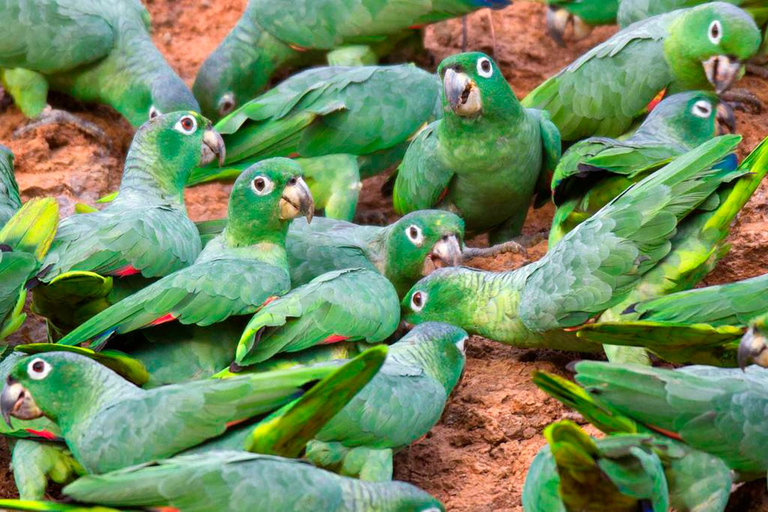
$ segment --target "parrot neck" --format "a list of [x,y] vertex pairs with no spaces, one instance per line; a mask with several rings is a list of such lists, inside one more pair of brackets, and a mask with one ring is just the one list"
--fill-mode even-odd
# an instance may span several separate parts
[[185,173],[180,173],[174,164],[156,151],[148,151],[144,149],[151,144],[144,144],[139,140],[134,140],[128,153],[119,190],[118,199],[125,193],[140,193],[142,197],[147,199],[154,198],[174,205],[183,207],[184,203],[183,190],[190,171]]

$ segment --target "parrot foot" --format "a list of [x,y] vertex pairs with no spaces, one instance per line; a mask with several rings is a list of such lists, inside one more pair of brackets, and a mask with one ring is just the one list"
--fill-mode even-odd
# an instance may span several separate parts
[[755,75],[762,78],[768,79],[768,66],[758,64],[748,63],[746,65],[746,72],[750,74]]
[[388,221],[386,216],[383,212],[379,211],[360,211],[355,213],[354,222],[358,224],[365,225],[384,226],[388,225]]
[[50,105],[45,107],[42,113],[38,119],[16,130],[12,135],[14,139],[19,138],[43,126],[59,124],[68,124],[73,125],[89,136],[101,142],[109,148],[111,145],[111,140],[103,130],[94,123],[80,118],[68,112],[51,108]]
[[498,255],[508,253],[517,254],[521,254],[527,258],[528,254],[526,248],[515,240],[502,243],[486,248],[479,248],[465,247],[462,253],[462,259],[464,262],[476,258],[492,258]]
[[0,86],[0,112],[3,112],[9,107],[13,104],[13,99],[10,94],[6,93],[4,89]]
[[753,93],[745,89],[732,89],[721,94],[720,97],[723,101],[727,102],[734,110],[740,110],[744,112],[757,114],[763,111],[763,105],[760,99]]
[[462,36],[461,39],[461,49],[462,53],[467,53],[468,29],[468,24],[467,17],[465,14],[461,19]]

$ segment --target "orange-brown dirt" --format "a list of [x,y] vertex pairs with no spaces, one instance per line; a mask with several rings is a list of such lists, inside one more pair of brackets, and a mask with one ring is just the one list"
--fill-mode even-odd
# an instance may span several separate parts
[[[448,403],[442,420],[423,441],[396,455],[395,474],[398,479],[409,481],[436,495],[452,511],[521,511],[521,492],[528,465],[544,442],[541,432],[546,425],[567,415],[569,411],[536,389],[529,381],[532,370],[539,369],[565,374],[565,365],[578,356],[554,352],[516,349],[473,336],[469,346],[465,375]],[[85,105],[54,95],[51,102],[99,125],[111,140],[108,147],[70,126],[47,126],[16,139],[11,134],[26,121],[13,105],[0,113],[0,141],[16,153],[17,177],[25,198],[55,195],[68,216],[76,202],[90,203],[116,188],[133,129],[108,107]],[[493,54],[519,97],[593,46],[613,34],[615,27],[599,27],[590,37],[561,49],[545,36],[543,5],[520,2],[502,11],[474,13],[468,20],[468,48]],[[145,0],[153,16],[154,40],[183,79],[191,84],[198,67],[239,18],[247,0]],[[766,185],[762,185],[732,228],[732,250],[705,282],[714,285],[768,272]],[[212,183],[187,192],[190,215],[196,220],[222,216],[230,186]],[[455,20],[427,28],[425,38],[426,55],[419,60],[432,63],[460,50],[460,23]],[[742,487],[732,496],[730,510],[768,510],[768,498],[763,480]],[[756,115],[738,112],[738,132],[744,135],[743,152],[750,150],[768,133],[768,114]],[[394,216],[387,200],[378,195],[383,176],[367,180],[360,203],[361,211],[378,212],[390,219]],[[473,265],[492,270],[514,269],[525,262],[520,255],[503,255],[491,260],[474,260]],[[4,440],[0,446],[0,497],[15,496],[11,473],[7,471],[8,453]],[[553,210],[548,207],[531,213],[524,232],[531,234],[547,229]],[[768,105],[768,88],[763,80],[748,76],[740,82]],[[32,321],[23,330],[19,338],[32,341],[41,334],[40,323]],[[543,242],[528,251],[532,259],[541,257],[547,248]],[[495,32],[495,45],[490,33],[491,22]]]

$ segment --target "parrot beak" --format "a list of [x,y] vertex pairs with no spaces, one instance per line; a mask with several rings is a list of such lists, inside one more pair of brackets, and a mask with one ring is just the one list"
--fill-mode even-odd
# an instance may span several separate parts
[[0,396],[0,410],[6,423],[11,427],[11,416],[26,420],[35,419],[40,417],[44,414],[37,406],[32,396],[24,386],[14,380],[9,376]]
[[550,5],[546,13],[546,27],[549,35],[559,46],[564,47],[565,45],[563,37],[564,33],[571,18],[571,14],[564,9],[553,6]]
[[310,224],[314,214],[314,201],[310,190],[302,177],[297,177],[290,180],[284,190],[281,198],[279,202],[280,216],[280,220],[291,220],[303,214],[306,218]]
[[220,167],[223,165],[226,154],[224,142],[220,134],[211,127],[207,127],[204,133],[201,149],[200,166],[205,166],[217,159]]
[[462,259],[462,251],[456,235],[444,235],[433,247],[431,251],[424,261],[422,273],[422,277],[430,274],[438,268],[455,266],[461,263]]
[[739,60],[725,55],[717,55],[711,57],[702,63],[708,81],[713,85],[717,94],[723,93],[735,82],[741,68],[741,64]]
[[737,361],[739,366],[742,370],[751,363],[754,363],[764,367],[768,367],[768,351],[766,345],[766,340],[763,334],[757,327],[753,325],[748,330],[743,337],[739,345],[737,353]]
[[716,115],[717,131],[718,135],[722,135],[726,133],[730,133],[732,134],[736,132],[736,121],[732,108],[726,103],[720,102],[716,109]]
[[463,117],[469,117],[474,115],[482,110],[482,103],[479,90],[476,84],[464,73],[457,72],[451,68],[447,68],[445,72],[443,81],[445,96],[449,104],[452,111],[457,115]]

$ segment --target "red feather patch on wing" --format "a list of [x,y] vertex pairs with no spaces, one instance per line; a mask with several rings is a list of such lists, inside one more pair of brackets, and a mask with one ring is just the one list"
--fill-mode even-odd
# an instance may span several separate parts
[[668,89],[664,88],[655,96],[647,106],[646,108],[647,112],[651,112],[664,98]]
[[130,265],[124,267],[119,269],[112,273],[113,276],[121,277],[125,277],[141,273],[139,272],[141,271]]
[[297,45],[288,45],[290,48],[298,52],[304,52],[308,51],[308,49]]
[[674,432],[670,431],[651,425],[646,425],[648,428],[663,435],[679,441],[683,441],[683,440],[680,435]]
[[326,339],[321,342],[321,344],[330,344],[347,340],[350,338],[347,336],[343,336],[334,334],[329,336]]
[[438,203],[442,202],[445,198],[447,195],[449,191],[448,187],[446,187],[441,193],[439,197],[438,198]]
[[51,441],[55,441],[59,440],[59,437],[48,431],[44,430],[36,430],[27,428],[29,429],[25,429],[26,432],[34,436],[42,438]]
[[177,316],[179,316],[173,313],[169,313],[156,319],[148,324],[150,326],[155,326],[172,321],[176,320]]

